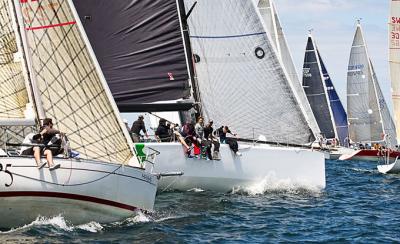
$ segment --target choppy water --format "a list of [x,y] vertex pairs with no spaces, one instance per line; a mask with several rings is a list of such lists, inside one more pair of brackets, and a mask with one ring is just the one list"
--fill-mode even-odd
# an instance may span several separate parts
[[373,164],[364,162],[349,162],[327,161],[327,188],[321,192],[310,189],[293,189],[287,185],[270,187],[262,184],[248,191],[229,194],[219,194],[195,189],[189,192],[169,192],[158,195],[154,214],[150,215],[141,214],[121,222],[104,225],[93,223],[76,226],[70,225],[60,216],[49,219],[39,219],[29,225],[0,234],[0,242],[44,242],[53,243],[60,242],[77,243],[96,242],[100,243],[119,242],[161,243],[192,242],[246,242],[250,243],[263,242],[335,242],[339,243],[350,242],[391,242],[400,242],[400,175],[380,175]]

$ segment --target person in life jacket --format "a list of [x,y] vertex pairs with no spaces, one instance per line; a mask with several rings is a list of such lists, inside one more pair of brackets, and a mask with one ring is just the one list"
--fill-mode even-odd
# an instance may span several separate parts
[[42,169],[46,164],[46,162],[41,162],[41,155],[45,155],[50,170],[54,170],[60,168],[60,164],[54,164],[53,159],[53,155],[59,155],[63,149],[61,147],[61,132],[53,128],[52,118],[47,118],[43,120],[43,126],[42,126],[39,134],[33,136],[33,140],[37,143],[43,144],[45,146],[37,146],[33,147],[35,161],[39,169]]

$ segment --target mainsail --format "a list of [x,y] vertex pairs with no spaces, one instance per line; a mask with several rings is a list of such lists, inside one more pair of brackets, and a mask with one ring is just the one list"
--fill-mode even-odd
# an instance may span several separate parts
[[74,11],[74,7],[71,1],[65,0],[23,0],[16,2],[17,12],[19,16],[21,29],[24,30],[28,50],[25,50],[31,58],[31,74],[35,79],[35,84],[39,90],[40,101],[46,117],[53,118],[56,127],[67,134],[71,144],[72,149],[79,152],[81,158],[120,163],[126,163],[132,158],[133,154],[130,148],[126,130],[119,117],[107,86],[89,45],[79,19]]
[[[400,1],[396,0],[391,0],[390,10],[389,25],[389,56],[390,70],[392,89],[392,98],[394,109],[394,116],[396,124],[397,132],[397,136],[400,137]],[[397,143],[400,143],[400,138],[397,138]]]
[[141,110],[168,110],[173,109],[172,104],[168,107],[148,103],[181,99],[190,97],[189,74],[179,12],[176,0],[146,0],[136,1],[114,0],[72,0],[75,6],[105,77],[120,110],[124,112],[135,112]]
[[[388,113],[382,111],[387,109],[386,103],[381,93],[377,79],[368,55],[366,46],[362,32],[361,25],[358,23],[352,46],[348,68],[347,87],[347,97],[348,95],[347,105],[348,109],[349,133],[350,139],[355,142],[379,142],[384,140],[385,134],[389,134],[394,126],[390,126],[391,120],[387,121]],[[390,134],[392,142],[394,146],[395,134]]]
[[[274,50],[272,42],[269,38],[255,4],[251,1],[222,0],[218,1],[205,0],[198,2],[189,18],[189,22],[192,48],[195,59],[199,91],[205,117],[229,126],[243,138],[252,139],[261,134],[265,135],[268,140],[285,143],[307,143],[314,140],[314,136],[307,122],[289,82],[289,78],[282,67],[279,56]],[[185,6],[192,6],[195,0],[187,0]]]
[[285,69],[289,79],[289,81],[303,111],[310,127],[314,133],[314,135],[320,134],[320,129],[315,118],[310,105],[305,94],[298,77],[294,63],[286,40],[274,2],[271,0],[254,0],[257,5],[259,11],[267,31],[271,38],[273,46],[274,46],[278,56],[283,64],[283,68]]
[[305,54],[303,69],[303,87],[318,123],[319,127],[326,138],[338,138],[341,145],[345,145],[345,141],[348,133],[347,128],[347,116],[338,96],[321,57],[313,37],[309,34]]

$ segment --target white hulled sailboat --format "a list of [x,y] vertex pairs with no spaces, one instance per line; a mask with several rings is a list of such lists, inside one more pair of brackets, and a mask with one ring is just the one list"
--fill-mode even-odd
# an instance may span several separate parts
[[[3,210],[0,216],[0,228],[10,228],[30,223],[39,216],[49,217],[61,214],[72,224],[86,223],[91,221],[108,222],[120,220],[133,215],[135,211],[141,209],[149,211],[153,210],[158,178],[140,166],[132,148],[133,145],[121,120],[114,101],[95,58],[74,8],[72,1],[65,0],[47,1],[18,1],[0,0],[0,82],[1,86],[0,109],[1,152],[0,157],[0,205]],[[52,118],[56,128],[65,133],[69,140],[71,149],[80,156],[74,158],[66,157],[55,157],[54,162],[61,164],[61,168],[53,171],[46,168],[39,170],[33,157],[20,155],[15,142],[20,142],[28,132],[34,131],[39,125],[39,121],[46,117]],[[26,107],[34,113],[24,113]]]
[[[150,112],[188,110],[195,103],[206,119],[213,119],[217,125],[227,124],[243,138],[252,142],[255,137],[262,134],[279,146],[256,143],[240,143],[241,157],[235,156],[226,144],[220,146],[220,161],[191,158],[187,158],[180,143],[144,143],[145,150],[151,148],[160,152],[155,169],[160,172],[180,170],[185,174],[178,178],[160,178],[159,189],[170,189],[185,190],[196,188],[226,192],[236,188],[245,188],[264,181],[266,178],[276,185],[280,182],[289,182],[295,186],[325,188],[325,166],[323,154],[302,149],[280,146],[279,143],[304,144],[312,142],[315,137],[302,110],[288,78],[264,28],[256,4],[251,1],[198,1],[196,6],[194,1],[156,0],[139,1],[132,3],[121,0],[108,1],[104,0],[73,0],[106,78],[118,106],[125,112]],[[185,101],[180,103],[168,103],[164,101],[179,100]],[[187,20],[191,30],[189,38]],[[133,78],[134,72],[141,75]],[[112,19],[102,17],[112,15]]]

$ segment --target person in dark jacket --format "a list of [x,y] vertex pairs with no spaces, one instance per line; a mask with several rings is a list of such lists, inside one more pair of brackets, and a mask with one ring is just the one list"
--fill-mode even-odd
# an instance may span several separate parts
[[149,137],[146,130],[144,120],[144,118],[141,114],[136,121],[135,120],[132,126],[130,131],[132,136],[132,139],[134,143],[138,143],[140,140],[141,133],[140,135],[140,133],[142,130],[146,137],[147,138]]
[[204,138],[212,143],[214,147],[212,157],[212,159],[217,160],[221,159],[220,158],[219,152],[220,144],[218,140],[213,134],[214,129],[213,126],[213,122],[211,119],[206,125],[204,128]]
[[242,153],[238,152],[238,144],[236,138],[227,137],[227,134],[230,134],[236,137],[238,135],[236,134],[231,132],[228,126],[222,126],[218,129],[218,133],[220,140],[221,143],[225,143],[229,145],[230,148],[237,156],[241,156],[241,154]]
[[[39,134],[35,135],[33,138],[35,141],[41,144],[44,144],[44,147],[39,147],[37,146],[33,147],[34,155],[37,165],[39,169],[43,168],[46,164],[45,162],[41,163],[41,154],[45,155],[50,170],[56,169],[60,167],[60,164],[54,164],[53,159],[53,155],[56,155],[60,153],[60,148],[56,146],[58,145],[57,141],[62,140],[56,136],[62,133],[58,130],[54,129],[53,126],[52,119],[47,118],[43,120],[43,125]],[[52,144],[50,148],[50,144]]]

